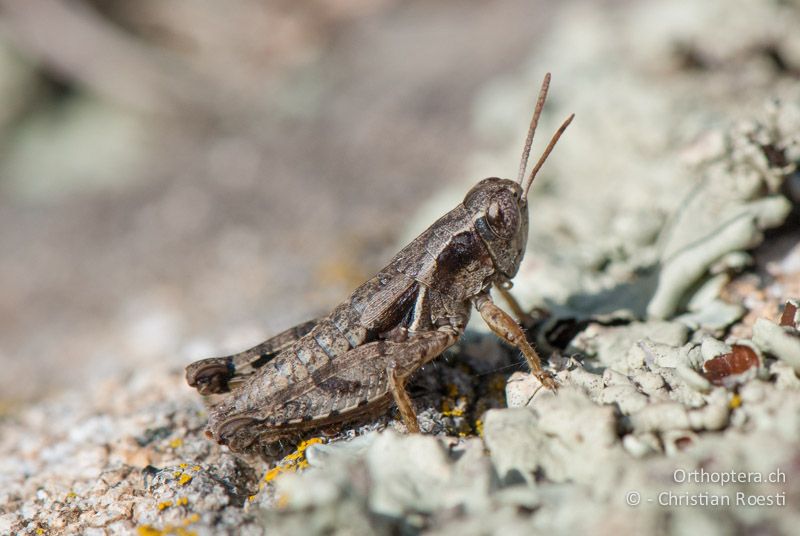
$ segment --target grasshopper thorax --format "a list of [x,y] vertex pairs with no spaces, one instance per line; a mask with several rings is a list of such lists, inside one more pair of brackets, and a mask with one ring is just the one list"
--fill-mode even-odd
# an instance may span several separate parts
[[528,206],[521,186],[514,181],[497,178],[488,178],[481,181],[469,191],[464,200],[464,205],[470,215],[478,235],[487,248],[497,271],[508,279],[514,278],[524,255],[528,232]]

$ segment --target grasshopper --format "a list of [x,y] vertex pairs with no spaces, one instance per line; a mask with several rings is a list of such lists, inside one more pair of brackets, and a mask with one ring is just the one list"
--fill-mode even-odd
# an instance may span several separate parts
[[235,452],[258,452],[266,456],[275,455],[284,440],[295,439],[312,431],[381,415],[394,402],[409,433],[421,431],[405,385],[412,374],[456,342],[465,330],[473,305],[496,335],[521,350],[533,373],[545,387],[556,389],[555,381],[542,368],[540,358],[517,323],[492,301],[489,290],[496,286],[518,313],[519,309],[508,292],[525,253],[528,231],[527,194],[534,178],[575,114],[563,121],[525,181],[530,148],[550,84],[550,73],[544,77],[523,150],[517,181],[490,177],[477,183],[461,202],[400,251],[383,270],[359,287],[327,316],[297,325],[242,353],[197,361],[186,368],[186,381],[204,395],[229,393],[227,397],[211,409],[206,435]]

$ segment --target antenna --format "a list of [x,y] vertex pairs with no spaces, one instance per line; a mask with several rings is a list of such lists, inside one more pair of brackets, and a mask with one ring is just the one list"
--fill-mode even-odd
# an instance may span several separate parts
[[523,199],[527,197],[528,191],[535,177],[563,133],[575,117],[574,112],[565,120],[553,136],[548,145],[535,166],[534,167],[523,189]]
[[518,182],[521,186],[526,170],[529,156],[534,135],[546,98],[550,83],[551,75],[547,72],[542,83],[532,119],[529,128],[521,159],[518,177]]

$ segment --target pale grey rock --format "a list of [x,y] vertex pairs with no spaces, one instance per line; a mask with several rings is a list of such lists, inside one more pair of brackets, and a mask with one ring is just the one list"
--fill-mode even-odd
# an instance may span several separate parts
[[492,410],[486,413],[484,424],[484,440],[501,481],[511,483],[519,483],[524,482],[531,486],[534,482],[534,473],[540,464],[547,439],[542,432],[538,430],[538,421],[532,410],[528,408],[515,408],[506,410]]
[[670,400],[676,401],[690,408],[698,408],[706,404],[706,398],[679,375],[676,368],[663,367],[658,369],[658,373],[664,380],[668,388],[668,395]]
[[763,318],[759,318],[753,327],[753,342],[765,352],[772,354],[789,364],[796,372],[800,372],[800,334],[795,328],[785,328]]
[[[670,322],[636,322],[625,326],[609,326],[592,325],[576,337],[571,343],[573,348],[596,358],[603,364],[624,372],[637,366],[639,362],[637,358],[632,357],[629,362],[628,353],[632,348],[647,339],[653,343],[658,343],[671,347],[683,345],[688,338],[688,328],[681,324]],[[655,360],[655,356],[645,353],[644,360]]]
[[658,436],[652,433],[642,433],[640,434],[628,434],[623,437],[622,443],[626,451],[636,458],[642,458],[649,455],[662,452],[661,442]]
[[725,286],[730,282],[731,278],[729,274],[725,273],[719,273],[709,278],[701,284],[693,294],[687,304],[687,311],[692,312],[702,311],[707,306],[718,299],[718,297]]
[[705,406],[688,410],[684,404],[677,402],[659,402],[651,404],[630,416],[631,427],[634,433],[653,432],[662,432],[676,430],[720,430],[727,425],[730,412],[727,399],[723,394],[716,396]]
[[652,398],[658,400],[665,400],[669,399],[669,395],[666,383],[661,375],[645,370],[634,372],[631,377],[635,384],[646,394]]
[[730,304],[716,298],[693,312],[688,312],[676,317],[676,320],[684,324],[692,330],[704,330],[710,333],[721,335],[724,330],[744,316],[746,311],[743,306],[735,304]]
[[704,337],[701,343],[701,351],[704,361],[710,360],[722,355],[730,353],[732,350],[731,346],[712,337]]
[[637,412],[646,406],[649,402],[648,397],[639,391],[635,386],[630,384],[626,385],[612,385],[605,388],[597,397],[596,401],[602,404],[616,404],[620,411],[624,414],[629,415]]
[[583,366],[579,365],[567,371],[564,378],[569,385],[579,388],[591,396],[597,396],[604,389],[604,377],[599,374],[595,374],[586,370]]
[[769,367],[769,373],[771,376],[775,376],[775,386],[782,389],[800,389],[800,381],[793,367],[787,363],[782,361],[774,361]]
[[[388,432],[379,437],[366,454],[367,469],[374,478],[376,486],[370,498],[370,508],[380,514],[395,517],[401,516],[408,511],[430,513],[445,505],[444,491],[446,484],[453,476],[453,468],[446,449],[438,439],[428,436],[414,435],[401,438],[392,433]],[[412,468],[415,474],[410,476]]]
[[[705,274],[711,265],[727,253],[756,246],[762,237],[754,216],[745,213],[720,228],[713,231],[712,235],[699,243],[694,243],[686,249],[677,251],[662,267],[659,274],[659,284],[653,297],[647,306],[647,312],[650,317],[658,319],[666,318],[676,311],[680,301],[688,289]],[[788,215],[789,205],[783,205],[784,215]]]
[[692,368],[682,364],[677,366],[675,370],[677,375],[681,379],[691,388],[703,394],[710,392],[712,389],[712,385],[708,379],[707,379]]
[[374,431],[366,434],[349,439],[327,444],[323,443],[312,445],[306,449],[305,456],[310,465],[316,467],[338,462],[343,459],[356,459],[366,451],[372,444],[375,440],[377,435]]

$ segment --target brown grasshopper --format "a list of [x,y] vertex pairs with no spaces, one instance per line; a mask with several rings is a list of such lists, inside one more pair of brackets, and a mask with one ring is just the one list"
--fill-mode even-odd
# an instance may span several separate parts
[[253,451],[272,456],[283,440],[294,439],[313,430],[380,415],[394,402],[409,432],[419,432],[419,424],[405,385],[414,372],[453,345],[464,332],[473,305],[496,335],[521,350],[533,373],[547,387],[555,389],[555,382],[542,368],[539,356],[527,341],[521,327],[491,300],[489,290],[495,285],[515,304],[507,292],[525,253],[528,230],[527,194],[534,178],[574,115],[570,115],[556,132],[525,182],[526,167],[534,134],[546,98],[550,80],[549,72],[544,78],[522,154],[517,181],[497,178],[485,178],[470,190],[462,203],[439,219],[401,251],[378,274],[359,287],[327,316],[295,326],[240,354],[197,361],[186,368],[186,381],[204,395],[232,392],[227,398],[212,408],[206,434],[236,452]]

